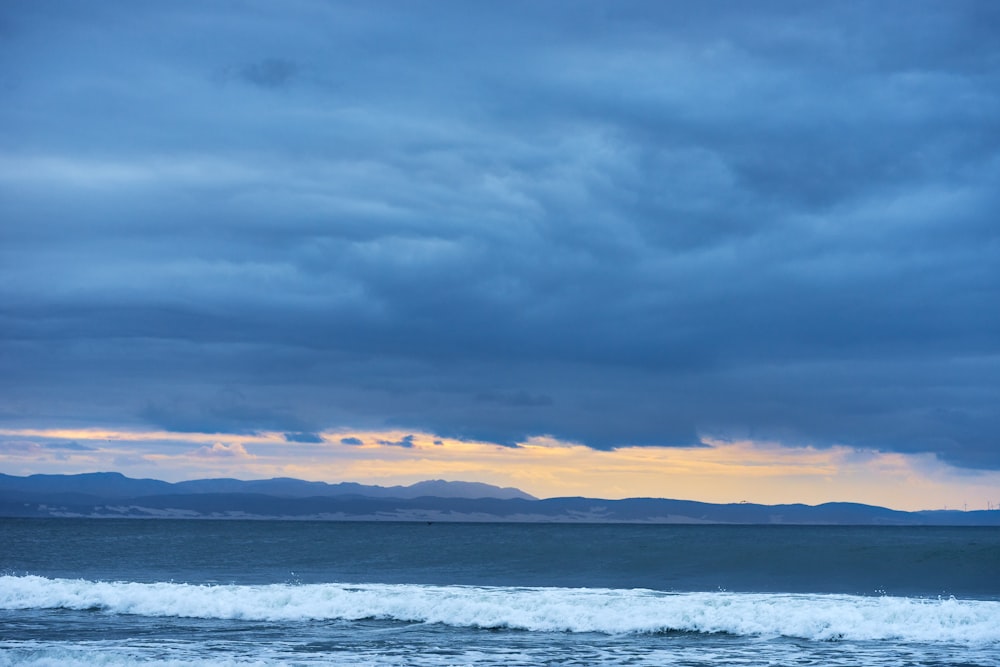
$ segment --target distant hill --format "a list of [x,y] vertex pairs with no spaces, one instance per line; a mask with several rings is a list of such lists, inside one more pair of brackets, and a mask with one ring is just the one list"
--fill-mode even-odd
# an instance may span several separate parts
[[260,494],[278,497],[299,498],[354,495],[376,498],[416,498],[422,496],[432,496],[446,498],[519,498],[533,501],[535,497],[514,488],[503,488],[482,483],[435,480],[419,482],[410,486],[372,486],[348,482],[335,484],[305,481],[291,478],[278,478],[246,481],[228,478],[206,479],[170,483],[152,479],[133,479],[116,472],[103,472],[72,475],[35,475],[20,477],[0,474],[0,494],[11,492],[42,495],[71,493],[89,495],[104,499],[131,498],[158,495],[212,494]]
[[772,524],[851,525],[979,525],[1000,526],[1000,511],[939,511],[905,512],[855,503],[764,505],[747,503],[715,504],[681,500],[649,498],[610,500],[577,497],[537,499],[519,490],[472,482],[425,481],[409,486],[383,487],[351,483],[329,484],[285,478],[252,481],[210,479],[171,483],[148,479],[132,479],[117,473],[96,473],[80,475],[36,475],[21,477],[0,474],[0,517],[269,519],[364,521],[419,521]]

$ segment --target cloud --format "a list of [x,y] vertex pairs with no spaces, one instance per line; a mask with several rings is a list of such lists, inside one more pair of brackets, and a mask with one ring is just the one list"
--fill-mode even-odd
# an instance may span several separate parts
[[484,392],[477,394],[476,399],[480,401],[512,407],[522,408],[527,407],[543,407],[552,405],[554,400],[550,397],[545,395],[532,395],[524,391],[510,393]]
[[248,452],[242,443],[230,443],[228,444],[217,442],[210,446],[203,446],[194,451],[193,455],[200,458],[243,459],[252,459],[256,457]]
[[363,444],[363,441],[358,438],[354,437],[346,437],[340,439],[340,443],[342,444],[354,446],[359,446]]
[[42,446],[35,442],[20,440],[9,440],[5,441],[0,441],[0,452],[9,456],[30,456],[38,454],[43,450]]
[[0,453],[10,456],[27,457],[34,456],[43,457],[51,455],[64,457],[74,452],[88,452],[97,451],[93,448],[86,446],[74,441],[67,442],[56,440],[45,442],[39,442],[28,440],[7,440],[0,442]]
[[523,2],[516,13],[490,6],[381,7],[306,1],[281,10],[253,1],[237,17],[227,6],[137,7],[44,15],[24,6],[3,10],[11,35],[0,69],[6,92],[0,119],[9,136],[0,165],[0,192],[10,224],[0,229],[0,372],[18,396],[1,396],[4,422],[127,424],[184,432],[289,434],[288,443],[318,432],[388,428],[512,444],[545,434],[600,450],[632,446],[696,446],[706,437],[929,454],[968,468],[1000,469],[1000,450],[988,435],[1000,431],[1000,246],[996,242],[1000,143],[997,8],[963,3],[743,7],[598,3],[567,15],[563,7]]
[[285,440],[289,442],[304,443],[320,443],[324,442],[321,436],[315,433],[305,432],[292,432],[290,433],[285,433],[284,436]]
[[94,451],[94,448],[81,444],[75,441],[70,441],[66,442],[60,441],[54,441],[46,444],[46,448],[55,450],[80,451]]
[[411,434],[403,437],[398,440],[378,440],[376,441],[379,445],[407,448],[413,448],[415,436]]
[[252,400],[241,390],[228,387],[214,392],[209,396],[193,401],[186,398],[175,397],[167,402],[149,402],[139,413],[144,421],[172,431],[184,432],[248,434],[263,430],[287,431],[290,439],[314,436],[306,421],[286,410],[258,403]]

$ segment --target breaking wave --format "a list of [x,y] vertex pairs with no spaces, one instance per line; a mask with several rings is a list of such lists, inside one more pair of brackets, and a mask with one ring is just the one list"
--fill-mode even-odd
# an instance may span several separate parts
[[1000,643],[1000,601],[804,594],[672,593],[643,590],[356,584],[197,585],[178,583],[107,582],[23,576],[0,576],[0,610],[72,609],[145,616],[268,621],[349,620],[378,619],[477,628],[504,628],[530,631],[615,634],[680,632],[719,633],[747,636],[784,636],[818,640],[884,640],[981,644]]

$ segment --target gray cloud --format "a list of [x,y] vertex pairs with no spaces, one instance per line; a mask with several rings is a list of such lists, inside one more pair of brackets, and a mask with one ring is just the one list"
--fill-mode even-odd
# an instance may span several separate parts
[[322,437],[315,433],[303,432],[297,432],[293,433],[285,433],[284,438],[287,442],[304,443],[322,443],[323,441]]
[[533,407],[542,407],[552,405],[553,401],[551,397],[544,395],[532,395],[524,391],[520,391],[509,393],[501,393],[488,391],[477,394],[476,399],[480,401],[518,408]]
[[388,440],[377,440],[378,444],[389,446],[394,446],[406,448],[410,448],[413,447],[413,441],[415,437],[414,435],[408,435],[396,441]]
[[148,403],[139,414],[146,421],[168,430],[180,432],[229,433],[250,433],[261,430],[289,431],[286,435],[287,440],[297,442],[315,442],[317,437],[309,431],[308,422],[288,410],[260,404],[248,399],[244,393],[235,389],[227,388],[210,397],[198,397],[195,401],[177,397],[167,403]]
[[[0,189],[7,224],[0,224],[0,371],[18,391],[0,409],[6,423],[136,421],[174,430],[240,433],[278,429],[294,440],[328,428],[394,427],[511,443],[545,433],[604,448],[627,444],[691,446],[703,436],[767,438],[790,444],[847,444],[908,452],[932,452],[963,466],[1000,469],[997,404],[1000,381],[1000,245],[995,222],[1000,208],[1000,12],[989,3],[792,4],[607,3],[490,5],[441,3],[370,6],[307,1],[287,10],[251,2],[236,22],[225,7],[190,3],[81,11],[45,1],[0,9],[0,81],[16,82],[5,89]],[[218,85],[212,74],[222,71],[248,85]]]

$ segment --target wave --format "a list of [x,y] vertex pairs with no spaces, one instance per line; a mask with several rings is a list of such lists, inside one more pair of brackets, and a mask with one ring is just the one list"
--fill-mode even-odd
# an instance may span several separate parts
[[376,619],[443,624],[457,627],[510,629],[555,632],[591,632],[611,634],[676,632],[723,633],[746,636],[784,636],[818,640],[882,640],[1000,644],[1000,601],[800,594],[672,593],[640,589],[594,589],[358,584],[201,585],[177,583],[109,582],[8,575],[0,577],[0,610],[71,609],[146,616],[271,621],[346,620]]

